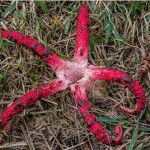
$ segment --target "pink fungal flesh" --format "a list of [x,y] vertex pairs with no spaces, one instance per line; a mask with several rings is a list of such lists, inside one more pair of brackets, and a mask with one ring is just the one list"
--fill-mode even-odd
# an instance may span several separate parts
[[6,31],[0,32],[3,38],[12,40],[17,42],[17,44],[23,45],[35,51],[56,73],[57,79],[47,84],[35,89],[31,90],[21,97],[12,102],[0,116],[0,128],[3,129],[7,124],[14,116],[17,113],[21,112],[24,107],[32,105],[38,100],[49,96],[67,88],[70,88],[73,93],[74,98],[78,109],[88,126],[90,130],[95,136],[98,140],[106,144],[114,145],[115,144],[119,144],[122,140],[123,133],[122,129],[120,125],[116,126],[115,131],[117,137],[115,138],[110,137],[104,130],[101,124],[97,120],[92,110],[90,103],[87,98],[86,91],[91,88],[93,84],[92,80],[105,80],[113,82],[117,82],[128,87],[130,91],[134,94],[136,101],[136,106],[132,111],[122,106],[119,107],[128,114],[132,114],[137,112],[141,112],[145,107],[146,103],[146,98],[143,90],[138,81],[126,73],[123,72],[116,69],[105,68],[101,67],[97,67],[92,65],[88,65],[88,58],[89,36],[89,27],[90,23],[89,14],[89,9],[87,5],[83,4],[79,8],[79,12],[77,22],[76,49],[75,50],[74,57],[72,61],[65,61],[60,58],[55,54],[50,49],[45,47],[37,41],[22,34],[18,32],[12,31]]
[[77,20],[77,27],[76,31],[77,29],[76,40],[76,46],[74,56],[74,60],[78,61],[82,61],[83,62],[88,63],[88,55],[89,39],[89,30],[90,24],[89,13],[89,9],[87,5],[81,5],[79,9],[79,12]]

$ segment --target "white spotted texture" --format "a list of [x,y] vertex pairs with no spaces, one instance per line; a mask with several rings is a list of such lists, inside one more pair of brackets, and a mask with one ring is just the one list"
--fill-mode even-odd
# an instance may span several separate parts
[[59,79],[62,80],[68,84],[72,84],[79,83],[83,86],[85,87],[83,88],[89,89],[93,85],[90,79],[90,77],[92,73],[89,68],[88,69],[87,63],[72,61],[66,61],[66,65],[65,63],[64,66],[60,69],[56,70],[56,74]]

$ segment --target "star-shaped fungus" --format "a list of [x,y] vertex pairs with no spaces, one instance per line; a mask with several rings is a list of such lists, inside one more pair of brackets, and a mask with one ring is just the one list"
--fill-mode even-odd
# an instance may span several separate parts
[[23,109],[25,107],[33,105],[36,101],[40,99],[45,98],[51,95],[67,88],[70,88],[73,94],[77,108],[83,117],[88,126],[90,130],[95,136],[98,140],[106,144],[118,144],[121,142],[123,133],[122,129],[120,125],[116,126],[115,131],[117,137],[115,138],[110,137],[104,130],[99,122],[96,118],[92,110],[90,103],[87,98],[86,93],[89,89],[93,87],[93,81],[98,80],[104,80],[113,82],[117,82],[128,87],[135,97],[136,101],[136,106],[132,111],[122,106],[120,108],[128,114],[132,114],[137,112],[141,112],[145,107],[146,103],[146,98],[142,88],[136,79],[125,73],[116,69],[113,69],[102,67],[90,65],[88,62],[89,35],[90,22],[89,15],[89,9],[87,5],[83,4],[79,8],[79,12],[77,18],[77,23],[76,46],[73,59],[70,61],[66,61],[61,59],[48,48],[45,47],[37,41],[33,39],[15,31],[5,31],[1,32],[2,37],[6,39],[10,39],[11,40],[16,41],[17,44],[26,46],[28,48],[33,50],[53,69],[56,73],[57,78],[50,83],[45,84],[38,88],[36,88],[28,92],[24,95],[17,99],[7,107],[5,111],[0,115],[0,128],[3,129],[7,124],[11,120],[15,114],[20,113]]

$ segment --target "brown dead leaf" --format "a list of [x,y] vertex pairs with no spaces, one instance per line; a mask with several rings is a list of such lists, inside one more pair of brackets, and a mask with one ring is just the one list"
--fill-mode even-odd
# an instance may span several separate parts
[[142,77],[146,75],[149,70],[150,72],[150,49],[147,53],[147,54],[146,58],[142,58],[141,63],[141,65],[139,69],[139,73]]
[[53,17],[52,15],[52,17],[61,28],[64,29],[64,27],[60,20],[59,21],[59,17],[54,15]]

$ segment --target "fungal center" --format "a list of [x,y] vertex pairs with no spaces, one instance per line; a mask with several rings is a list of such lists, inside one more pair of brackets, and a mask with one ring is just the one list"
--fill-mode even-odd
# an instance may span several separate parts
[[86,70],[86,64],[82,64],[74,62],[67,62],[67,65],[66,63],[63,69],[61,67],[61,70],[58,70],[56,73],[58,78],[64,80],[62,81],[66,80],[69,84],[72,84],[80,80],[85,78],[87,76],[86,74],[87,70],[86,72],[87,68]]
[[74,83],[83,78],[84,77],[84,73],[82,69],[80,68],[76,69],[78,68],[73,69],[69,68],[71,69],[67,69],[64,75],[65,79],[69,80],[71,82],[69,83]]

